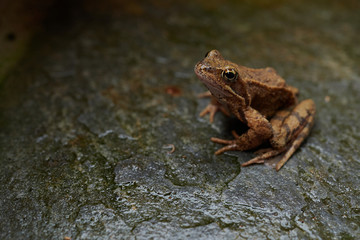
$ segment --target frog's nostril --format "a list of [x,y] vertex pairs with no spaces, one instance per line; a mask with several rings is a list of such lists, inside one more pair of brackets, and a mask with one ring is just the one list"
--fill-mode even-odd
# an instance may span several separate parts
[[204,65],[200,67],[202,71],[209,71],[210,69],[208,66]]

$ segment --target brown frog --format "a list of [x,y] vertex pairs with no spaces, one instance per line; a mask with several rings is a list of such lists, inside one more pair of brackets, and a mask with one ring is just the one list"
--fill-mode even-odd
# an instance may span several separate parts
[[209,91],[201,96],[211,96],[211,101],[207,107],[200,113],[200,117],[209,113],[211,123],[215,113],[219,110],[228,115],[232,114],[242,122],[250,128],[240,136],[233,130],[234,140],[227,140],[216,138],[211,138],[211,141],[226,145],[214,153],[217,155],[227,151],[234,150],[243,151],[253,149],[268,141],[272,148],[262,149],[257,152],[258,156],[242,164],[242,166],[247,166],[254,163],[262,163],[266,160],[282,154],[280,161],[276,165],[276,171],[280,169],[296,150],[308,135],[314,122],[315,108],[314,100],[308,99],[297,104],[297,98],[298,90],[294,87],[287,85],[284,79],[279,76],[274,69],[268,67],[261,69],[253,69],[238,65],[223,58],[219,51],[213,50],[206,54],[205,58],[196,65],[194,70],[199,79],[205,84]]

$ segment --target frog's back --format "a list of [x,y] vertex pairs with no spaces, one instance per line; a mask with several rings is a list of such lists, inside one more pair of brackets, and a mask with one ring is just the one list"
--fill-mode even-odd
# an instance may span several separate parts
[[274,69],[270,68],[265,68],[263,69],[248,69],[246,72],[246,78],[248,93],[251,99],[251,107],[257,110],[261,113],[266,117],[272,117],[277,110],[295,104],[296,100],[297,89],[287,85],[284,79],[278,75]]
[[[254,80],[265,85],[269,87],[282,87],[286,85],[285,80],[280,76],[277,73],[274,69],[270,67],[258,69],[247,68],[241,66],[240,69],[241,75],[249,81]],[[246,71],[241,71],[243,70],[242,67]]]

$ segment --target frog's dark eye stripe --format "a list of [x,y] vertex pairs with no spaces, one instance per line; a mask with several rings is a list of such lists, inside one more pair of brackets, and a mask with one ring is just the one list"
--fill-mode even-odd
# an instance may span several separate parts
[[228,81],[232,82],[236,81],[238,74],[234,69],[225,69],[222,73],[222,78]]
[[208,56],[211,51],[209,51],[205,54],[205,58],[208,57]]

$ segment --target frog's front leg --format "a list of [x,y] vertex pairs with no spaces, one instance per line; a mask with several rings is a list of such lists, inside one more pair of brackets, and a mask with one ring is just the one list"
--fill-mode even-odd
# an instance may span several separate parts
[[249,128],[247,132],[241,135],[237,135],[235,131],[231,132],[235,138],[234,140],[227,140],[216,138],[211,138],[211,141],[218,143],[228,145],[220,149],[215,152],[216,155],[220,154],[226,151],[230,151],[234,150],[243,151],[252,149],[257,147],[267,140],[272,137],[273,133],[271,125],[268,120],[257,111],[251,108],[244,112],[244,116],[239,116],[238,115],[239,119],[243,118],[247,124]]
[[288,160],[299,147],[308,135],[314,123],[314,118],[316,109],[315,104],[311,99],[300,102],[292,111],[286,110],[280,111],[272,118],[270,122],[273,128],[274,134],[270,141],[273,148],[265,152],[253,159],[241,165],[246,166],[255,163],[263,163],[267,159],[271,158],[277,155],[284,153],[280,160],[276,165],[277,172]]
[[210,117],[209,116],[209,121],[212,123],[214,119],[215,113],[220,110],[220,111],[224,113],[225,115],[230,116],[229,112],[225,109],[223,105],[218,102],[215,97],[214,98],[210,92],[211,91],[207,91],[198,95],[199,98],[210,97],[211,99],[209,104],[200,112],[199,116],[202,117],[209,113]]

